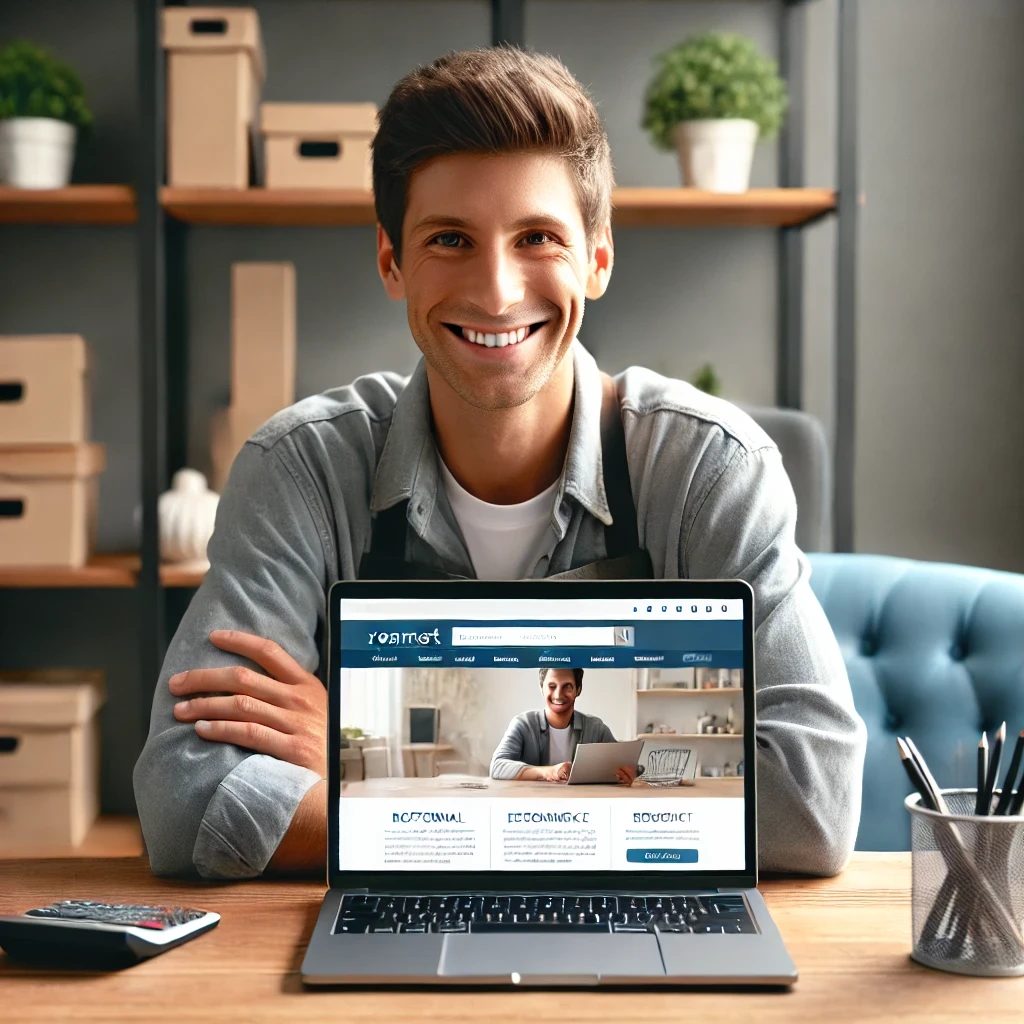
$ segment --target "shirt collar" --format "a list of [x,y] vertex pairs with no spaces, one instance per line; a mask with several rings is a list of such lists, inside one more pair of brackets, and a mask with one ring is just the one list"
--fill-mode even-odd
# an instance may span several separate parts
[[[391,423],[374,478],[371,510],[375,513],[408,499],[413,506],[410,519],[425,521],[430,515],[437,500],[439,473],[431,426],[432,421],[425,361],[421,358],[396,402]],[[612,521],[604,485],[601,452],[601,407],[602,391],[600,373],[592,355],[576,340],[571,348],[574,367],[574,408],[566,459],[555,500],[556,511],[561,508],[565,494],[570,495],[606,526]],[[569,521],[566,514],[562,530]]]

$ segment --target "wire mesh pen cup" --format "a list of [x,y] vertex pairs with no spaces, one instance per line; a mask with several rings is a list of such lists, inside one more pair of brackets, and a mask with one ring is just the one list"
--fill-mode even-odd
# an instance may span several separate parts
[[905,804],[911,816],[913,959],[922,964],[945,971],[982,976],[1024,976],[1024,816],[975,816],[976,790],[943,790],[950,815],[941,815],[922,806],[917,792],[907,797]]

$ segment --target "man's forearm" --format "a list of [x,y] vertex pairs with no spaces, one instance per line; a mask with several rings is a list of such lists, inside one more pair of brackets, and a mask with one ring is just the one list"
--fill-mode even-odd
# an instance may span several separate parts
[[314,785],[305,795],[299,804],[285,834],[267,866],[266,874],[295,874],[324,876],[326,872],[327,830],[327,783],[323,780]]
[[527,781],[546,781],[547,777],[544,773],[544,769],[536,766],[525,766],[515,777],[516,780]]

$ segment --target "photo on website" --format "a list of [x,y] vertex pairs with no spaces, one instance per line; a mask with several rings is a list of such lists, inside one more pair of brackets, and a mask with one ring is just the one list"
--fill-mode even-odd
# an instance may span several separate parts
[[657,868],[721,869],[743,868],[743,669],[713,667],[647,668],[556,666],[532,667],[380,667],[341,669],[340,836],[342,869],[487,870]]

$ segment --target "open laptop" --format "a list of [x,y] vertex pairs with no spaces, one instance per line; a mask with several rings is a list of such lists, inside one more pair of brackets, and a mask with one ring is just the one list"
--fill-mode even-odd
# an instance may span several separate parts
[[[753,592],[743,581],[525,582],[364,582],[338,582],[330,590],[328,888],[300,973],[309,985],[507,985],[511,986],[793,984],[797,972],[757,890],[753,619]],[[618,741],[644,739],[638,768],[680,743],[700,759],[700,770],[684,785],[610,784],[581,786],[521,778],[516,743],[503,742],[507,733],[540,737],[538,761],[546,757],[549,695],[557,722],[574,691],[572,727],[598,717]],[[426,704],[439,708],[436,742],[409,742],[407,708]]]

